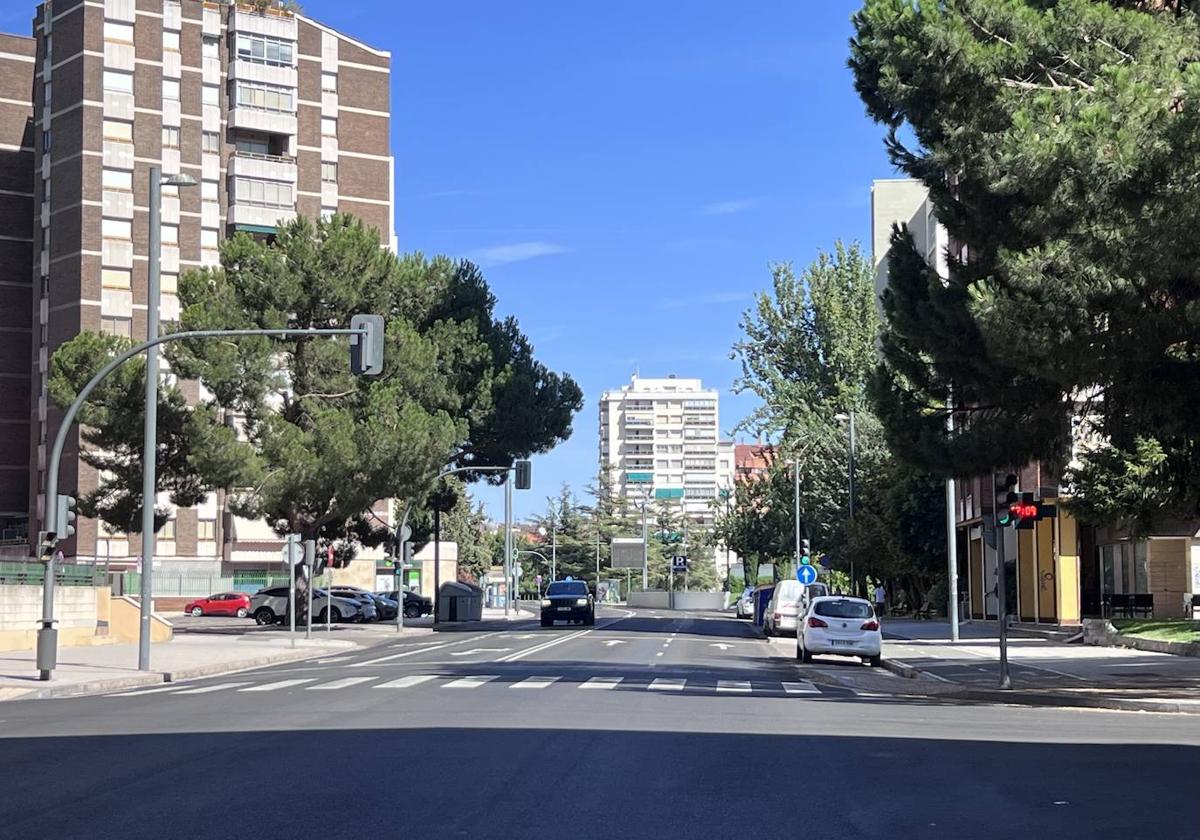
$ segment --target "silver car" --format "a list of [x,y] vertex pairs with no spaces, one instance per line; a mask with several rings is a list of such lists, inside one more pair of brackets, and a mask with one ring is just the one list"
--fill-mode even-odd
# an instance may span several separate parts
[[[286,621],[288,615],[289,593],[288,587],[274,587],[267,589],[262,589],[251,598],[250,607],[250,614],[260,626]],[[357,601],[334,596],[331,600],[325,590],[313,589],[313,610],[314,622],[323,622],[330,617],[334,622],[363,620],[363,611]],[[327,609],[332,609],[332,613],[327,616]]]

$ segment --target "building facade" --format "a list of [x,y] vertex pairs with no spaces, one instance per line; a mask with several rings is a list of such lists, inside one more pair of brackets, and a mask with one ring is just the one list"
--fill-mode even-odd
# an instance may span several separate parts
[[714,503],[733,487],[734,444],[720,440],[718,391],[704,388],[700,379],[633,377],[628,385],[604,392],[600,401],[600,461],[617,493],[631,498],[678,504],[690,521],[700,526],[711,526],[714,521]]
[[[86,329],[140,339],[146,336],[149,168],[192,177],[195,187],[163,187],[160,320],[171,321],[179,313],[179,273],[218,263],[218,242],[237,231],[269,238],[279,222],[346,211],[380,231],[382,242],[395,248],[393,226],[394,170],[389,141],[390,55],[284,7],[193,0],[49,0],[37,7],[33,23],[30,182],[30,332],[25,358],[30,380],[26,466],[22,489],[31,533],[37,532],[44,514],[47,459],[62,414],[47,395],[48,362],[58,346]],[[159,534],[157,552],[167,570],[236,576],[237,570],[279,566],[279,539],[264,523],[238,520],[225,510],[223,493],[214,493],[198,508],[178,510]],[[129,566],[139,550],[139,538],[108,532],[99,522],[80,517],[75,538],[62,545],[68,558]],[[83,495],[97,487],[98,475],[78,458],[79,436],[72,431],[61,466],[60,487]],[[184,394],[192,403],[204,396],[196,382],[180,382]],[[18,493],[13,476],[4,475],[3,499]]]

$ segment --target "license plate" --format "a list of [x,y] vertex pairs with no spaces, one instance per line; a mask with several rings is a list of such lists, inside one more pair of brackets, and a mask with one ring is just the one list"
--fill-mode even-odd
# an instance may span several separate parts
[[856,644],[855,641],[847,640],[831,640],[832,646],[852,646]]
[[557,611],[562,612],[568,612],[572,609],[569,607],[559,607],[558,606]]

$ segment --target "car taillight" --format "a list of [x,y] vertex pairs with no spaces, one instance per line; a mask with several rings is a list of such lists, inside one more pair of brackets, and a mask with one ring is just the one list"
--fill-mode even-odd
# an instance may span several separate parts
[[808,620],[808,626],[812,628],[827,628],[828,624],[820,618],[814,617],[810,617]]
[[873,620],[869,620],[863,624],[860,629],[868,631],[875,631],[879,629],[879,625],[877,621]]

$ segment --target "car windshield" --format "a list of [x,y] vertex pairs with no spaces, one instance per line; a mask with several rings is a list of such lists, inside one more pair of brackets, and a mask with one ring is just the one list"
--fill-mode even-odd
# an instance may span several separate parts
[[564,582],[555,582],[550,584],[546,592],[547,596],[586,596],[588,593],[587,584],[581,581],[566,581]]
[[853,619],[873,617],[873,611],[869,604],[861,601],[849,600],[836,600],[834,601],[818,601],[814,606],[814,614],[825,617]]

